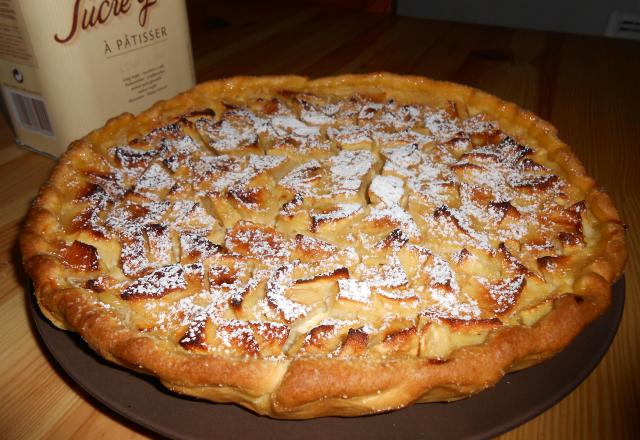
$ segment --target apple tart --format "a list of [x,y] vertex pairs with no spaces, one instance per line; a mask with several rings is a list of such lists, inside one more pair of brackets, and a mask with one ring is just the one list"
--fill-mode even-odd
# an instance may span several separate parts
[[624,226],[609,196],[595,183],[551,125],[512,104],[472,88],[418,77],[371,73],[309,80],[298,76],[232,78],[204,83],[139,115],[122,114],[71,145],[36,198],[20,237],[24,264],[33,281],[40,309],[56,326],[79,333],[99,355],[115,363],[155,376],[172,391],[218,402],[233,402],[276,418],[308,418],[331,415],[352,416],[398,409],[416,402],[449,401],[469,396],[495,384],[505,373],[536,364],[558,352],[609,305],[612,283],[620,276],[626,257]]

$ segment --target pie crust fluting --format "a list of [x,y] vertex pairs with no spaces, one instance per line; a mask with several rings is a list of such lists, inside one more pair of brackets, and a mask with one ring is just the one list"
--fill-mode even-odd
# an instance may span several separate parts
[[417,77],[374,74],[310,79],[295,76],[234,78],[204,83],[137,116],[123,114],[71,145],[34,203],[21,234],[23,258],[43,313],[58,327],[78,332],[96,352],[112,362],[156,376],[170,390],[219,402],[233,402],[276,418],[307,418],[331,415],[355,416],[400,408],[415,402],[446,401],[465,397],[493,385],[507,372],[533,365],[561,350],[610,304],[610,287],[622,271],[627,252],[623,224],[609,196],[601,190],[549,124],[509,103],[469,87]]

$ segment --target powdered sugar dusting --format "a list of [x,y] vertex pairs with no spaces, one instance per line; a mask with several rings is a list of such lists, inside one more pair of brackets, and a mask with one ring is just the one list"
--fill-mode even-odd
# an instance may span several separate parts
[[421,233],[412,216],[398,205],[395,204],[391,205],[377,205],[371,208],[369,215],[365,219],[366,221],[375,222],[378,220],[387,220],[396,226],[410,238],[416,240],[421,237]]
[[355,191],[359,189],[361,185],[363,176],[370,171],[375,161],[373,154],[367,150],[356,150],[348,151],[344,150],[329,159],[330,169],[332,179],[340,189],[348,191]]
[[288,260],[291,250],[291,243],[281,235],[276,233],[272,233],[269,229],[240,224],[232,234],[227,234],[225,241],[225,246],[232,251],[238,251],[260,259],[269,264],[278,264]]
[[[87,173],[87,185],[73,203],[78,213],[69,226],[71,233],[87,231],[107,242],[119,242],[122,273],[116,273],[116,282],[106,284],[132,307],[141,307],[152,325],[144,331],[157,331],[186,349],[252,356],[290,356],[283,347],[295,347],[296,331],[318,325],[333,329],[333,336],[344,333],[344,326],[374,334],[398,319],[454,319],[471,321],[515,313],[536,257],[563,255],[557,233],[582,234],[581,211],[572,210],[566,181],[554,174],[547,158],[502,132],[497,123],[482,113],[461,118],[468,111],[450,102],[447,109],[396,101],[383,96],[328,97],[284,91],[279,99],[259,99],[247,104],[219,103],[221,115],[209,110],[196,111],[109,150],[102,172]],[[507,256],[505,242],[524,243]],[[341,302],[343,316],[330,308],[335,299]]]
[[306,198],[316,198],[331,199],[339,195],[354,196],[363,184],[363,178],[372,168],[376,159],[369,150],[343,150],[337,155],[321,161],[313,159],[295,168],[279,181],[279,185],[292,190]]
[[346,203],[339,203],[333,206],[330,210],[325,210],[316,212],[312,212],[311,216],[313,222],[318,223],[329,222],[343,219],[351,217],[353,215],[362,211],[362,206],[358,204]]
[[293,301],[286,297],[285,293],[288,288],[294,283],[291,277],[293,268],[293,265],[286,265],[275,270],[267,282],[266,289],[266,296],[268,303],[274,307],[278,312],[282,314],[283,318],[286,322],[291,322],[305,315],[308,310],[304,305]]
[[240,149],[246,146],[254,146],[258,140],[257,134],[254,129],[250,126],[243,125],[239,127],[233,125],[227,121],[221,121],[221,124],[215,129],[209,129],[209,134],[211,137],[210,145],[217,151],[224,152]]
[[343,146],[367,144],[372,142],[370,128],[356,125],[349,125],[338,128],[331,127],[327,129],[327,134],[330,139],[334,140]]
[[172,291],[186,288],[186,284],[184,276],[184,269],[180,264],[166,266],[140,278],[123,290],[121,296],[126,299],[150,297],[156,298],[161,297]]
[[354,279],[340,279],[338,282],[339,290],[338,295],[338,299],[345,299],[366,304],[370,303],[371,299],[371,290],[368,283],[358,281]]
[[404,194],[403,183],[402,179],[394,176],[389,176],[377,175],[373,179],[369,188],[369,191],[380,199],[380,201],[386,205],[390,206],[399,204]]
[[500,314],[505,312],[514,306],[520,294],[526,283],[526,279],[525,275],[519,275],[512,278],[502,279],[493,282],[488,280],[485,278],[479,278],[479,281],[488,289],[490,297],[496,302],[495,312]]
[[424,121],[424,126],[441,142],[445,142],[452,139],[462,131],[462,129],[456,121],[448,117],[447,113],[441,109],[440,111],[427,114]]

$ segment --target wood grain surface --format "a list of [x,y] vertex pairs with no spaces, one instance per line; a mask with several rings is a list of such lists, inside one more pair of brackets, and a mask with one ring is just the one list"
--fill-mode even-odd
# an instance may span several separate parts
[[[340,10],[322,5],[283,9],[266,2],[243,8],[202,1],[189,1],[194,56],[198,81],[242,74],[275,74],[296,73],[315,77],[350,72],[389,71],[402,74],[417,74],[476,86],[537,113],[557,126],[561,138],[572,146],[591,174],[612,194],[628,227],[630,255],[626,271],[627,298],[622,323],[611,349],[592,375],[563,401],[530,422],[500,437],[504,439],[618,439],[640,437],[640,304],[638,274],[640,259],[640,116],[640,42],[470,25],[456,24]],[[16,146],[6,118],[1,117],[0,128],[0,438],[148,438],[154,434],[136,426],[97,403],[60,371],[39,341],[28,316],[25,287],[27,280],[21,266],[17,237],[21,223],[40,185],[46,180],[55,161]]]

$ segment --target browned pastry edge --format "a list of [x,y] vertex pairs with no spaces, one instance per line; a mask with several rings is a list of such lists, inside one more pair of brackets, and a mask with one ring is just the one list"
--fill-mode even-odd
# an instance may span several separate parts
[[[366,75],[349,75],[311,80],[296,76],[272,77],[239,77],[205,83],[169,101],[162,101],[138,116],[124,114],[108,121],[106,125],[71,144],[34,202],[20,236],[24,265],[34,282],[37,299],[44,314],[58,327],[78,332],[99,355],[118,364],[159,377],[167,387],[177,392],[221,402],[235,402],[271,417],[292,419],[336,415],[353,416],[400,408],[415,402],[454,400],[476,393],[496,383],[505,373],[535,364],[562,350],[585,326],[608,308],[612,283],[620,276],[627,256],[624,227],[610,197],[597,186],[567,145],[560,141],[553,126],[529,112],[481,91],[460,85],[423,78],[378,73]],[[444,363],[418,358],[388,359],[345,359],[307,357],[292,359],[228,359],[214,355],[186,353],[124,327],[109,311],[98,305],[93,293],[84,289],[66,288],[60,282],[68,271],[52,253],[53,246],[48,239],[59,227],[56,216],[65,187],[65,175],[73,170],[72,162],[90,154],[93,146],[124,130],[131,134],[147,131],[190,109],[204,105],[207,100],[239,92],[264,92],[304,87],[316,89],[380,88],[426,93],[445,102],[452,99],[464,102],[472,112],[486,112],[534,147],[541,145],[566,173],[568,180],[584,191],[591,210],[599,221],[600,239],[589,263],[576,274],[572,293],[558,298],[552,311],[532,327],[509,327],[496,330],[483,344],[459,349]]]

